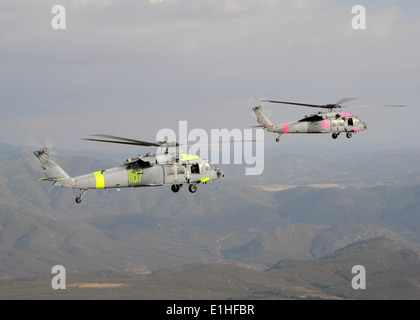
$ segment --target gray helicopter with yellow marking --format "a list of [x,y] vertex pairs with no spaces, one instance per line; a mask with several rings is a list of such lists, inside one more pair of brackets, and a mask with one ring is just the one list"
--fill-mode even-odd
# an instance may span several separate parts
[[164,153],[148,153],[134,158],[130,158],[116,167],[74,177],[70,177],[61,167],[50,158],[50,153],[49,149],[45,147],[34,152],[35,156],[41,161],[43,171],[46,177],[37,180],[48,181],[53,181],[53,186],[60,186],[66,188],[79,189],[81,193],[75,200],[79,204],[84,194],[87,190],[94,189],[152,187],[157,186],[170,185],[173,192],[178,192],[184,184],[188,184],[188,188],[191,193],[197,192],[197,184],[203,184],[224,177],[224,173],[219,169],[211,164],[209,160],[201,158],[196,155],[187,154],[179,152],[169,152],[169,148],[179,147],[179,143],[173,142],[163,141],[155,143],[107,135],[94,135],[106,139],[82,139],[84,140],[141,146],[160,147],[164,148]]
[[[356,116],[351,114],[335,110],[345,107],[340,104],[348,101],[355,100],[355,98],[344,98],[334,104],[319,105],[302,103],[280,101],[274,100],[261,100],[261,102],[267,102],[302,106],[325,109],[329,110],[326,112],[318,112],[307,115],[296,121],[280,124],[272,124],[268,118],[263,114],[261,105],[252,108],[257,117],[258,126],[269,132],[277,133],[279,136],[275,139],[278,143],[282,134],[304,134],[327,133],[331,133],[333,139],[337,139],[340,133],[345,133],[347,138],[351,138],[353,134],[367,129],[367,124]],[[403,107],[403,105],[383,105],[380,107]],[[355,107],[376,107],[374,106],[360,106],[353,106]]]

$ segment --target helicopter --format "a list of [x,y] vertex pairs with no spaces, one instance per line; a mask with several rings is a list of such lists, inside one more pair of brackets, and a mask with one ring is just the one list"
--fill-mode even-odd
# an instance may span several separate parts
[[131,139],[107,135],[93,135],[104,139],[88,138],[83,140],[111,143],[116,143],[140,146],[161,147],[165,149],[164,153],[155,154],[151,153],[128,159],[120,164],[119,166],[74,177],[70,177],[58,164],[51,159],[49,149],[45,147],[33,152],[37,158],[41,161],[43,172],[46,177],[37,179],[43,181],[53,181],[53,185],[80,190],[80,195],[75,199],[76,203],[81,203],[84,194],[87,190],[94,189],[150,187],[170,185],[173,192],[178,192],[184,184],[188,184],[188,190],[194,194],[197,190],[197,184],[203,184],[224,177],[224,173],[219,169],[211,164],[209,160],[198,157],[200,156],[177,152],[170,153],[169,148],[179,147],[179,143],[166,141],[154,142],[150,142]]
[[[336,111],[336,109],[343,108],[340,104],[348,101],[355,100],[355,98],[345,98],[333,104],[320,105],[301,103],[272,100],[261,100],[261,102],[265,102],[303,106],[311,107],[315,108],[328,109],[328,112],[321,111],[307,115],[296,121],[275,125],[273,125],[263,113],[261,105],[258,105],[252,108],[257,116],[257,121],[259,125],[254,127],[260,127],[269,132],[277,133],[280,135],[275,139],[278,143],[282,134],[299,134],[332,133],[332,138],[337,139],[340,134],[345,132],[347,138],[351,138],[355,132],[357,133],[367,129],[367,124],[354,115],[340,111]],[[383,107],[402,107],[402,105],[386,105]]]

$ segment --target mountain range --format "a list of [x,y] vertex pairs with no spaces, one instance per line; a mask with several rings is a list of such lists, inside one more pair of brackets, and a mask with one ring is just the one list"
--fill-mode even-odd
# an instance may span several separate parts
[[[403,253],[410,252],[407,266],[409,273],[399,275],[388,270],[387,265],[399,257],[394,255],[381,266],[391,274],[393,293],[398,283],[409,292],[418,292],[418,274],[414,271],[415,255],[420,248],[419,227],[420,184],[417,164],[420,156],[418,151],[379,155],[348,161],[289,155],[267,157],[264,174],[260,176],[244,176],[241,167],[222,168],[227,175],[224,179],[205,185],[200,185],[197,194],[191,194],[184,188],[176,194],[166,187],[134,189],[87,191],[82,204],[75,204],[76,191],[54,187],[48,182],[36,181],[42,174],[39,161],[26,149],[0,146],[0,254],[0,287],[22,277],[42,277],[51,273],[52,266],[59,264],[76,273],[93,276],[97,270],[111,268],[117,277],[133,277],[134,281],[151,281],[160,274],[177,275],[181,267],[190,284],[199,281],[201,271],[221,276],[226,272],[243,273],[248,282],[255,274],[267,276],[299,268],[305,271],[297,277],[285,276],[290,282],[289,287],[300,287],[306,276],[321,270],[331,272],[326,261],[337,264],[346,257],[354,264],[360,264],[352,258],[363,251],[362,243],[368,243],[379,255],[388,255],[387,248]],[[294,298],[364,298],[355,295],[354,291],[327,290],[320,284],[306,288],[308,295],[301,292],[280,294],[279,288],[265,288],[266,295],[246,292],[224,296],[221,289],[216,298]],[[81,174],[111,167],[117,164],[112,161],[75,156],[55,160],[71,175]],[[368,294],[368,298],[381,296],[379,290]],[[172,287],[173,297],[185,297]],[[400,289],[395,297],[405,297],[404,289]],[[138,298],[142,296],[127,293],[127,297]],[[366,253],[366,266],[371,266]],[[342,276],[347,282],[351,275]],[[194,297],[210,298],[203,294]],[[380,239],[376,244],[370,239]],[[404,269],[404,263],[398,267]]]
[[[258,270],[242,264],[225,262],[210,263],[197,262],[170,269],[156,271],[147,276],[135,276],[110,268],[94,271],[82,271],[70,270],[66,271],[66,290],[54,290],[51,286],[52,276],[35,276],[16,279],[5,279],[0,281],[0,299],[118,299],[167,300],[247,300],[298,299],[318,299],[341,300],[345,299],[378,300],[420,300],[420,256],[418,252],[404,248],[397,242],[385,237],[378,237],[372,239],[356,242],[320,259],[310,260],[284,259],[280,261],[270,268]],[[366,281],[366,289],[353,289],[352,282],[356,274],[351,272],[356,263],[365,268]]]

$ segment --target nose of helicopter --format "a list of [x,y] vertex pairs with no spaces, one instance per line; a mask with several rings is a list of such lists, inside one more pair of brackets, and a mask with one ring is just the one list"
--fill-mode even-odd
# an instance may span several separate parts
[[216,169],[216,174],[218,179],[225,176],[222,170],[218,169]]
[[363,122],[364,131],[365,130],[368,128],[368,127],[366,122]]

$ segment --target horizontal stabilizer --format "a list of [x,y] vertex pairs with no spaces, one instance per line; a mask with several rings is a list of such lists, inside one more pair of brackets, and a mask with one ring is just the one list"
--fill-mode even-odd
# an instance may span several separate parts
[[272,124],[268,124],[270,125],[261,125],[251,126],[256,128],[260,127],[258,128],[264,128],[272,126]]
[[36,180],[39,181],[60,181],[68,179],[66,178],[62,178],[50,177],[46,177],[44,178],[40,178]]

